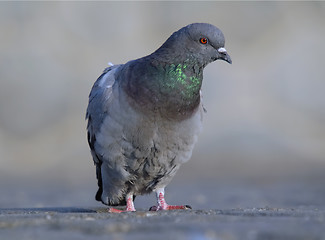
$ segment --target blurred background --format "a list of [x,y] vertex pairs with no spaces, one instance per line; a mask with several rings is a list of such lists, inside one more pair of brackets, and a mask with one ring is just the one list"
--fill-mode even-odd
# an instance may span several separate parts
[[[219,26],[226,38],[226,48],[234,61],[232,65],[219,61],[212,63],[205,69],[203,86],[204,102],[207,112],[204,117],[204,128],[191,160],[180,169],[179,173],[168,187],[170,191],[169,199],[180,201],[184,194],[188,194],[187,200],[198,208],[238,206],[254,205],[255,185],[264,190],[276,184],[293,184],[297,196],[314,186],[318,186],[317,191],[324,191],[325,149],[325,46],[325,2],[0,2],[0,207],[25,207],[95,205],[94,195],[97,189],[95,171],[87,143],[85,115],[89,92],[94,82],[110,61],[117,64],[149,54],[158,48],[173,32],[190,23],[197,22],[206,22]],[[255,205],[277,204],[277,196],[273,196],[273,200],[267,197],[255,201]],[[233,196],[242,196],[247,193],[247,200],[227,201]],[[145,199],[135,204],[146,207],[146,202],[154,201]],[[308,197],[305,193],[301,204],[308,204]],[[216,200],[208,201],[210,195]]]

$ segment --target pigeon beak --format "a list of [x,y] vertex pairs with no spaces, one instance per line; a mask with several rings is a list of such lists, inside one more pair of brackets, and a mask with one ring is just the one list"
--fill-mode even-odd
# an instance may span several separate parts
[[219,54],[219,59],[221,59],[229,63],[230,64],[232,64],[232,61],[230,56],[227,52],[225,48],[222,47],[217,50]]

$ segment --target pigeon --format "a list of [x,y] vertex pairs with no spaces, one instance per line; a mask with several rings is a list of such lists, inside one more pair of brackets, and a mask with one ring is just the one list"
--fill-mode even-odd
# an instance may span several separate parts
[[[232,61],[225,48],[225,39],[223,33],[216,26],[206,23],[192,23],[173,33],[156,51],[149,55],[123,64],[116,65],[110,64],[98,78],[91,89],[86,116],[88,141],[95,166],[98,185],[98,189],[95,199],[109,206],[108,212],[124,212],[135,211],[134,200],[136,196],[156,192],[157,204],[149,209],[153,211],[180,209],[189,209],[189,205],[170,205],[166,203],[164,190],[176,173],[182,164],[189,160],[201,129],[204,109],[202,103],[201,88],[203,77],[203,70],[207,64],[219,59],[231,64]],[[126,205],[125,210],[120,210],[112,207]]]

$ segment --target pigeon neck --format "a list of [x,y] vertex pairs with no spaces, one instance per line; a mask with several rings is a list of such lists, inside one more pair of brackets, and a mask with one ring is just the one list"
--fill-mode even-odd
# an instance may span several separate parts
[[151,79],[157,82],[157,85],[153,85],[151,91],[160,100],[158,104],[160,111],[163,115],[170,115],[171,118],[186,118],[192,115],[197,108],[200,102],[200,92],[203,76],[203,69],[194,64],[189,60],[187,60],[182,62],[162,63],[162,61],[157,65],[151,61],[158,73],[155,79]]
[[174,64],[174,63],[166,65],[165,70],[165,77],[160,79],[163,88],[164,88],[170,92],[170,94],[177,94],[183,100],[189,103],[199,97],[199,92],[201,88],[202,82],[202,70],[198,68],[193,67],[188,61],[182,63]]
[[200,103],[200,90],[202,82],[202,68],[198,68],[186,61],[179,63],[168,63],[146,58],[143,58],[136,61],[132,61],[124,65],[118,77],[118,81],[120,81],[121,86],[130,99],[132,99],[130,103],[147,113],[159,114],[163,118],[180,120],[190,117],[197,109]]

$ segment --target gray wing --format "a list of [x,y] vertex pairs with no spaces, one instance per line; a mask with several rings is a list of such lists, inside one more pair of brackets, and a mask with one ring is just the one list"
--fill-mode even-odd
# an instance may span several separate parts
[[115,82],[114,70],[121,65],[115,65],[105,69],[101,75],[96,81],[93,86],[89,96],[89,101],[86,116],[87,121],[88,119],[87,129],[87,133],[88,141],[93,159],[96,166],[96,174],[99,188],[96,195],[96,200],[101,201],[101,196],[103,191],[102,184],[101,168],[102,162],[102,156],[98,155],[95,149],[96,141],[96,136],[99,132],[102,124],[107,115],[112,96],[112,89]]

